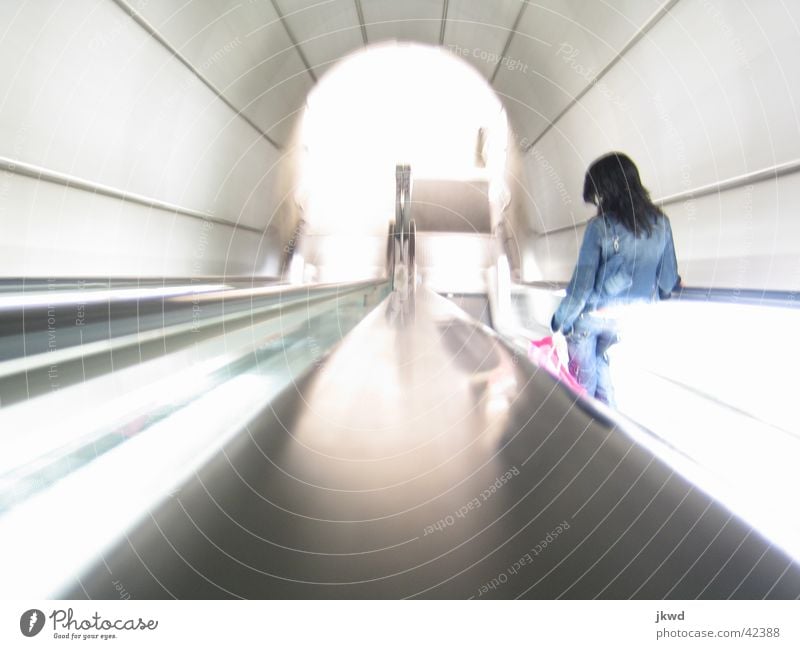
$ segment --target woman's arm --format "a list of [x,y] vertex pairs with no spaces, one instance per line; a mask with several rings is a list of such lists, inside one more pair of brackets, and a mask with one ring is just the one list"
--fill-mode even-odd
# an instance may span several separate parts
[[566,296],[561,302],[551,321],[551,329],[555,332],[559,331],[568,332],[572,327],[575,320],[583,310],[589,297],[594,289],[596,275],[599,264],[601,252],[601,233],[598,224],[599,220],[595,218],[590,220],[585,231],[577,263],[570,282],[566,290]]
[[657,286],[660,299],[667,299],[680,282],[680,278],[678,274],[676,255],[670,221],[665,215],[665,238],[666,236],[665,248],[657,272]]

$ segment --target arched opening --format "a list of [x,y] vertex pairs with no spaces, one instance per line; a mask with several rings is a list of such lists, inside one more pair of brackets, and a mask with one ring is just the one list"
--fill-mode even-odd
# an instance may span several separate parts
[[[343,281],[379,276],[383,271],[386,230],[394,216],[396,164],[410,164],[413,181],[480,185],[487,204],[485,234],[497,222],[508,199],[506,182],[509,132],[505,111],[497,96],[475,69],[443,50],[420,45],[391,43],[371,47],[347,58],[330,71],[309,94],[301,124],[296,135],[295,202],[304,231],[303,241],[288,273],[293,281]],[[446,205],[448,199],[441,194],[429,201],[449,214],[468,231],[476,227],[457,205]]]

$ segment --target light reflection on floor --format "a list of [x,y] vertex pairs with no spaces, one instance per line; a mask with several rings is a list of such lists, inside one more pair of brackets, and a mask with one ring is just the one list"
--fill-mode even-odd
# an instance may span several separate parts
[[[800,419],[797,415],[794,368],[800,368],[800,345],[793,342],[789,332],[800,331],[800,309],[753,305],[675,300],[637,307],[624,307],[618,310],[622,341],[609,351],[618,411],[646,430],[637,432],[634,426],[631,434],[675,469],[740,515],[795,558],[800,560],[800,519],[796,514],[796,494],[800,492]],[[515,324],[532,339],[550,335],[547,324],[561,297],[551,289],[516,286],[514,296]]]
[[796,416],[795,391],[790,379],[792,367],[800,367],[800,346],[784,344],[788,337],[780,332],[798,331],[800,311],[744,305],[679,302],[630,311],[624,317],[623,341],[610,352],[619,411],[646,428],[690,461],[694,476],[700,476],[701,485],[796,558],[800,558],[800,520],[796,515],[796,496],[800,491],[800,422]]

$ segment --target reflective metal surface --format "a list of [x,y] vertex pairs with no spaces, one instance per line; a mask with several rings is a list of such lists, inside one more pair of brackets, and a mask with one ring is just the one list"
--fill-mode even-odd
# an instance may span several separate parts
[[491,232],[491,221],[488,180],[470,180],[434,179],[419,178],[414,180],[413,189],[411,196],[411,207],[414,218],[420,231],[475,233],[487,234]]
[[112,580],[118,580],[134,598],[392,598],[407,597],[652,598],[797,597],[800,593],[800,568],[725,509],[677,475],[598,412],[590,412],[568,392],[447,301],[422,288],[408,305],[393,293],[344,339],[334,352],[262,410],[243,431],[66,592],[67,597],[117,598]]
[[[161,458],[177,453],[184,457],[171,469],[176,475],[193,459],[192,444],[175,444],[170,431],[181,427],[176,420],[214,401],[214,395],[226,390],[242,397],[245,389],[232,389],[236,383],[259,386],[254,395],[254,410],[316,363],[389,293],[386,281],[351,284],[289,287],[269,286],[222,290],[211,285],[209,291],[190,293],[200,286],[176,286],[170,295],[139,295],[152,289],[122,290],[80,289],[80,323],[74,324],[75,337],[85,343],[66,348],[66,325],[50,336],[65,347],[26,356],[12,336],[3,336],[8,319],[24,321],[28,350],[36,350],[35,342],[48,337],[47,318],[73,321],[76,307],[73,290],[11,294],[10,301],[29,299],[28,307],[4,311],[0,294],[0,350],[13,349],[18,357],[0,364],[0,428],[3,432],[0,469],[0,534],[9,545],[39,528],[4,527],[3,515],[52,487],[51,506],[40,510],[48,520],[57,514],[52,510],[71,506],[60,482],[88,465],[97,465],[95,491],[104,494],[121,513],[127,490],[123,487],[101,476],[110,452],[135,438],[148,437]],[[206,436],[219,447],[219,435],[206,419],[198,418],[191,431],[194,442]],[[146,480],[134,454],[123,460],[139,489]],[[79,530],[74,537],[85,545],[93,544],[92,532]],[[63,543],[55,548],[45,546],[49,555],[61,552]],[[43,296],[46,310],[37,314],[36,306]],[[106,340],[89,341],[105,331]],[[240,402],[236,417],[246,415]],[[222,402],[233,411],[231,399]]]

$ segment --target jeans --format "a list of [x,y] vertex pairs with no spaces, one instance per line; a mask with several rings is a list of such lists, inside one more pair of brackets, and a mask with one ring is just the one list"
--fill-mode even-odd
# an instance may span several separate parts
[[615,408],[614,392],[610,374],[608,351],[619,339],[614,321],[584,313],[575,322],[572,330],[566,337],[569,356],[569,371],[589,395]]

